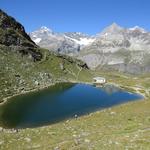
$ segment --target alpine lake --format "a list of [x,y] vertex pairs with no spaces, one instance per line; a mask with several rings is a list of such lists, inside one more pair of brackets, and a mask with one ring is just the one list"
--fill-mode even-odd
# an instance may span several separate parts
[[52,124],[67,119],[72,118],[76,118],[82,115],[84,115],[100,110],[131,101],[142,100],[144,96],[134,93],[128,92],[117,87],[113,85],[107,85],[107,84],[102,87],[97,87],[93,85],[83,84],[77,83],[79,84],[71,83],[57,83],[55,85],[43,90],[29,93],[13,97],[6,102],[0,106],[0,126],[4,128],[15,129],[33,128]]

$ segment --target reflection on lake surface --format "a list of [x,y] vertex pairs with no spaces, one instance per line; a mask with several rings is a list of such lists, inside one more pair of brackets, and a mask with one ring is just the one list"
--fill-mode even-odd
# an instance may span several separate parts
[[102,88],[97,88],[91,85],[80,84],[64,83],[60,83],[47,89],[41,91],[14,97],[6,103],[0,106],[0,126],[7,128],[19,128],[36,127],[51,124],[55,122],[61,121],[68,118],[73,117],[76,115],[80,116],[94,111],[99,110],[119,104],[144,98],[137,94],[129,93],[111,85],[108,85]]

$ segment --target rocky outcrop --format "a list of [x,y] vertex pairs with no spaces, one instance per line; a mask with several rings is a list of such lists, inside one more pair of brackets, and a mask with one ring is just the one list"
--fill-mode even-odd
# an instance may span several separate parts
[[26,33],[24,27],[18,22],[13,18],[9,16],[4,12],[1,9],[0,11],[0,37],[1,35],[0,40],[0,44],[3,44],[9,46],[11,45],[20,46],[37,47],[35,43],[31,40],[30,36]]
[[[63,59],[63,60],[67,60],[69,62],[73,64],[75,64],[83,69],[84,68],[85,69],[89,69],[88,65],[83,61],[80,60],[66,55],[61,55],[63,54],[59,55],[61,54],[57,54],[57,57],[59,57]],[[61,67],[62,69],[62,66]]]
[[10,48],[4,48],[7,49],[17,51],[21,53],[23,55],[31,55],[34,60],[41,60],[42,56],[42,54],[37,50],[38,46],[32,41],[30,37],[25,31],[24,27],[18,22],[13,18],[12,17],[7,15],[6,13],[1,10],[0,11],[0,45],[3,46],[7,46]]

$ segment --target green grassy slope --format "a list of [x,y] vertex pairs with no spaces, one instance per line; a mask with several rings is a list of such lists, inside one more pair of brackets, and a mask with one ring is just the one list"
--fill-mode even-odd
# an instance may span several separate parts
[[82,81],[86,81],[90,79],[91,75],[85,63],[67,56],[59,55],[40,48],[33,42],[29,36],[25,31],[24,27],[12,17],[0,9],[0,102],[2,102],[4,98],[9,97],[15,94],[19,94],[36,89],[43,88],[57,82],[69,81],[73,81],[77,82]]
[[0,100],[2,101],[3,98],[11,96],[14,94],[23,93],[31,90],[45,87],[55,83],[55,82],[72,81],[78,82],[83,81],[88,81],[91,79],[91,75],[88,69],[85,68],[83,63],[77,60],[70,58],[66,58],[65,56],[61,56],[61,57],[44,49],[39,49],[43,56],[42,60],[34,62],[31,56],[29,55],[22,55],[22,54],[18,52],[14,52],[10,49],[9,48],[4,46],[0,46],[0,84]]

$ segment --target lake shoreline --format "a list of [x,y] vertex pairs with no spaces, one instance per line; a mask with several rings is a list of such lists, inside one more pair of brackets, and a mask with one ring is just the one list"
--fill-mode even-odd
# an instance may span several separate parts
[[87,82],[75,81],[71,80],[73,81],[69,80],[71,81],[62,81],[64,80],[58,82],[54,82],[48,85],[39,87],[31,90],[24,91],[21,93],[13,94],[13,95],[2,99],[2,102],[0,102],[0,106],[1,105],[5,104],[8,100],[14,97],[19,96],[30,93],[35,92],[37,92],[48,88],[55,85],[55,84],[60,83],[69,83],[67,82],[74,83],[79,83],[88,84],[92,85],[92,82]]
[[[26,91],[24,91],[21,93],[14,94],[11,96],[4,98],[0,104],[1,105],[5,104],[8,100],[16,96],[20,96],[26,94],[34,92],[37,92],[48,88],[55,85],[55,84],[60,83],[68,83],[66,82],[75,83],[80,83],[92,85],[94,84],[91,82],[87,82],[75,81],[71,80],[69,81],[63,81],[55,82],[45,86],[41,86],[41,87]],[[137,87],[125,87],[127,86],[117,84],[112,82],[109,82],[104,85],[109,84],[111,84],[116,86],[122,89],[124,89],[128,91],[129,92],[133,92],[141,95],[145,98],[143,99],[146,99],[146,94],[141,92],[140,91],[135,88]]]
[[[5,105],[1,106],[1,124],[5,128],[21,129],[26,128],[31,128],[43,126],[57,122],[59,122],[65,119],[74,117],[76,118],[79,116],[86,115],[93,112],[100,111],[104,109],[110,108],[115,105],[118,105],[132,101],[143,99],[144,98],[140,95],[128,92],[122,89],[111,84],[108,84],[104,86],[94,86],[89,84],[81,83],[77,83],[65,82],[61,83],[59,82],[53,86],[47,87],[43,90],[36,92],[34,92],[15,97],[10,100]],[[11,112],[12,110],[13,114],[7,115],[9,116],[3,117],[7,112]],[[38,118],[38,121],[27,118],[31,116],[34,118]],[[11,122],[15,122],[17,124],[11,124]],[[29,111],[32,114],[28,114]],[[19,122],[22,120],[23,123]],[[16,114],[20,114],[19,116]],[[39,112],[41,113],[34,113]],[[25,117],[25,118],[23,116],[27,116]]]

